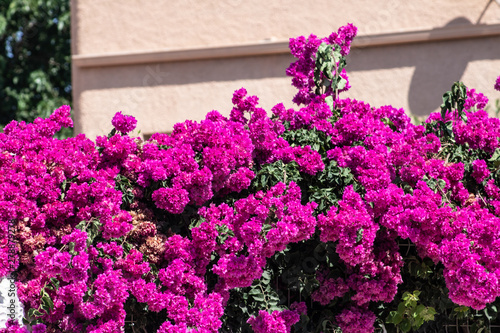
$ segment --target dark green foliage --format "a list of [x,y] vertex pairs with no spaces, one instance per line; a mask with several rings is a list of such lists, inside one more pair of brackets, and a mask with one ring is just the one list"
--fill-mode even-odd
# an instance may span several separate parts
[[[48,117],[54,109],[66,104],[71,104],[71,73],[70,10],[69,0],[0,0],[0,40],[2,45],[0,55],[0,98],[2,102],[0,108],[0,129],[12,120],[31,122],[37,117]],[[66,137],[71,134],[71,129],[61,134]]]
[[316,88],[316,94],[320,95],[321,94],[328,91],[332,91],[337,95],[339,90],[344,89],[347,81],[339,75],[346,66],[345,56],[344,58],[341,53],[341,48],[338,44],[333,46],[323,42],[318,48],[316,56],[316,64],[314,72],[314,77]]
[[134,200],[133,187],[133,185],[131,181],[126,177],[120,174],[118,174],[115,179],[116,183],[115,189],[120,191],[122,194],[122,209],[126,209],[130,207]]

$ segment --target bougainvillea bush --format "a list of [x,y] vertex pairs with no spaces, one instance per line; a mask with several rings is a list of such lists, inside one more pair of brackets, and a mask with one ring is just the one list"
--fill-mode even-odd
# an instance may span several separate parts
[[19,297],[25,308],[25,323],[10,322],[4,332],[274,332],[438,332],[467,322],[474,333],[488,328],[497,315],[497,298],[500,294],[500,120],[488,117],[485,96],[456,82],[444,96],[441,112],[431,114],[424,124],[414,125],[403,110],[390,106],[374,107],[364,102],[338,96],[350,86],[344,62],[357,29],[348,24],[324,39],[311,35],[290,40],[290,50],[297,60],[286,70],[297,90],[292,110],[279,103],[268,112],[258,106],[258,98],[241,89],[235,92],[229,118],[213,110],[202,122],[188,121],[175,125],[172,134],[154,134],[147,142],[129,134],[136,128],[136,119],[118,112],[112,119],[113,131],[93,142],[82,134],[59,141],[53,135],[63,127],[72,127],[69,107],[62,106],[47,119],[37,119],[33,124],[11,122],[0,135],[0,230],[3,240],[13,234],[17,247],[13,255],[5,245],[0,252],[0,260],[15,263],[1,268],[0,275],[15,274]]

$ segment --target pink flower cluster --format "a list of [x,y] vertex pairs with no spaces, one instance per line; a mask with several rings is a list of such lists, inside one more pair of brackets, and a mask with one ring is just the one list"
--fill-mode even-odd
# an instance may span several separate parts
[[[284,250],[288,244],[308,239],[315,232],[316,220],[313,216],[313,211],[317,205],[313,203],[302,205],[300,199],[301,193],[300,188],[292,182],[287,186],[280,182],[266,193],[260,192],[235,202],[234,209],[225,204],[203,208],[198,212],[206,220],[198,227],[193,229],[193,241],[200,237],[197,228],[203,228],[205,234],[208,230],[215,230],[223,224],[231,235],[224,242],[205,253],[215,250],[220,258],[212,270],[222,278],[226,289],[251,285],[252,281],[260,277],[266,264],[266,259],[272,256],[276,252]],[[201,241],[205,242],[210,238],[206,235]]]
[[[122,134],[97,138],[97,147],[82,135],[61,141],[51,138],[62,125],[71,125],[68,107],[61,107],[48,120],[38,120],[33,124],[11,123],[0,136],[2,153],[1,216],[3,238],[8,239],[10,221],[15,220],[15,236],[19,243],[17,266],[0,272],[5,275],[17,268],[19,297],[27,308],[41,309],[41,292],[47,293],[53,302],[53,308],[43,310],[41,318],[50,330],[56,329],[71,332],[116,332],[123,328],[127,314],[124,306],[131,296],[154,312],[166,311],[169,320],[161,325],[159,332],[186,332],[195,327],[201,332],[216,332],[221,326],[220,320],[229,290],[238,286],[245,287],[260,277],[267,258],[286,247],[288,243],[307,239],[315,232],[316,220],[312,215],[316,204],[301,205],[301,189],[295,184],[279,184],[265,193],[260,192],[235,202],[236,213],[226,204],[200,209],[199,214],[207,220],[191,230],[191,238],[175,235],[168,237],[159,234],[152,216],[144,206],[145,192],[153,189],[150,200],[158,207],[175,214],[181,214],[187,204],[201,205],[212,198],[213,194],[246,189],[254,176],[251,134],[263,130],[259,128],[248,134],[241,123],[231,122],[213,111],[202,124],[188,122],[177,126],[172,136],[158,135],[145,144]],[[117,188],[118,174],[138,182],[133,194],[144,202],[135,201],[131,206],[131,211],[121,210],[124,194]],[[204,279],[213,252],[220,256],[212,271],[221,277],[216,290],[209,290]],[[223,224],[235,235],[217,244],[218,229]],[[146,254],[162,265],[156,274],[151,269],[151,263]],[[293,157],[299,159],[316,153],[306,148],[305,152]],[[155,188],[154,182],[171,182],[172,186]],[[7,248],[2,248],[2,257],[8,258]],[[309,161],[301,162],[306,171]]]
[[300,318],[299,314],[294,311],[287,310],[283,311],[274,311],[270,314],[266,311],[261,310],[257,317],[251,317],[248,321],[251,325],[255,333],[285,333],[290,332],[291,328]]
[[[267,163],[282,160],[286,163],[296,161],[304,172],[313,175],[324,168],[320,155],[309,147],[290,147],[288,143],[278,136],[284,131],[283,125],[270,119],[262,108],[257,107],[258,99],[254,96],[248,96],[245,88],[234,92],[233,102],[235,106],[231,112],[230,119],[225,118],[216,111],[211,111],[201,123],[189,121],[175,125],[172,135],[158,134],[153,135],[150,140],[142,145],[140,154],[130,156],[134,149],[125,150],[130,161],[122,161],[125,167],[130,166],[131,178],[136,179],[137,183],[145,188],[159,186],[152,194],[152,198],[158,208],[162,208],[173,214],[181,214],[188,204],[199,206],[215,197],[224,195],[231,192],[239,192],[249,187],[251,181],[256,174],[251,170],[256,164]],[[103,142],[104,154],[108,152],[107,144]],[[250,115],[249,119],[244,118],[246,113]],[[103,136],[100,140],[107,140]],[[125,153],[118,155],[125,157]]]
[[[266,193],[260,192],[235,202],[235,211],[226,204],[201,208],[199,212],[204,221],[191,230],[192,239],[175,235],[165,240],[165,258],[168,264],[158,272],[158,279],[162,282],[159,288],[152,282],[147,283],[141,279],[134,281],[131,291],[138,301],[147,303],[151,310],[157,312],[166,309],[169,317],[175,323],[165,322],[158,332],[186,332],[187,327],[196,327],[203,332],[217,332],[221,325],[220,318],[223,313],[223,308],[228,298],[228,291],[234,288],[250,286],[254,280],[260,278],[268,257],[281,250],[289,243],[307,239],[315,230],[316,220],[312,215],[315,205],[311,203],[303,207],[300,202],[300,189],[292,183],[287,187],[283,184],[279,184]],[[205,277],[212,253],[217,254],[212,271],[220,277],[213,291],[209,292]],[[262,231],[266,225],[271,227],[266,232]],[[223,242],[218,240],[223,236],[228,236]]]
[[[361,306],[368,301],[390,301],[397,292],[396,284],[402,283],[398,268],[402,265],[397,246],[393,245],[387,253],[393,257],[382,272],[389,273],[379,277],[375,268],[385,266],[372,261],[380,227],[386,228],[393,236],[387,238],[393,241],[395,235],[410,240],[417,245],[422,257],[428,257],[445,265],[445,277],[451,298],[455,303],[481,309],[500,295],[498,261],[492,254],[496,251],[500,228],[500,220],[487,209],[487,205],[496,205],[499,191],[491,179],[486,191],[490,191],[490,198],[480,201],[463,186],[466,175],[463,163],[448,163],[438,156],[442,148],[438,137],[434,133],[425,134],[424,126],[411,125],[405,115],[389,107],[374,109],[363,103],[349,100],[338,100],[337,104],[343,116],[332,127],[336,134],[331,140],[338,146],[328,152],[328,157],[335,160],[341,167],[349,168],[366,191],[364,199],[350,187],[345,188],[343,199],[325,215],[319,217],[321,240],[337,242],[337,252],[346,265],[359,270],[360,274],[354,270],[346,282],[340,281],[342,286],[346,285],[357,292],[351,299]],[[457,143],[492,154],[498,146],[500,122],[487,116],[486,112],[481,109],[474,112],[466,112],[467,123],[454,117],[453,130]],[[480,184],[489,179],[491,167],[483,160],[474,160],[470,175]],[[394,184],[397,178],[413,187],[413,194],[407,194],[399,187]],[[477,94],[469,94],[474,101],[467,100],[470,106],[484,107]],[[332,297],[342,296],[344,288],[333,283]],[[320,290],[335,281],[331,279],[318,279],[322,284]],[[430,189],[425,179],[437,181],[436,189]],[[432,114],[427,122],[442,120],[439,114]],[[315,298],[324,304],[327,292]],[[386,119],[391,121],[393,128],[388,127]],[[459,203],[452,206],[449,200]],[[355,144],[361,141],[363,146]]]
[[[19,323],[11,320],[9,320],[6,324],[6,329],[4,329],[10,333],[30,333],[30,329],[29,331],[26,327],[19,326]],[[31,332],[34,333],[45,333],[46,331],[46,325],[42,324],[36,324],[31,327]]]
[[[330,135],[335,148],[328,152],[328,157],[336,161],[340,167],[349,169],[366,191],[363,197],[348,186],[344,191],[343,199],[325,215],[320,215],[318,223],[322,242],[335,242],[337,253],[348,268],[350,276],[346,279],[333,276],[324,271],[317,277],[321,288],[311,296],[323,305],[351,290],[357,293],[350,298],[359,308],[371,301],[391,301],[396,293],[398,284],[402,282],[399,270],[402,265],[402,259],[394,242],[396,236],[410,240],[417,245],[422,257],[428,257],[445,265],[445,277],[451,298],[455,303],[482,309],[499,295],[497,260],[489,254],[495,252],[500,221],[486,207],[497,207],[498,190],[492,179],[485,190],[491,193],[490,198],[480,201],[465,186],[466,174],[463,163],[448,163],[439,156],[442,149],[438,133],[427,132],[425,127],[412,125],[403,110],[390,107],[372,108],[368,104],[348,99],[337,99],[334,104],[341,117],[330,127],[315,127]],[[472,89],[467,91],[465,106],[467,122],[459,118],[456,111],[450,111],[445,120],[453,123],[452,131],[457,144],[472,150],[481,150],[491,155],[499,145],[500,123],[498,119],[489,118],[484,109],[489,99]],[[301,39],[291,40],[291,44],[299,60],[290,66],[289,71],[294,77],[294,83],[300,90],[295,102],[311,105],[317,100],[313,92],[311,48],[316,50],[320,42],[314,35],[309,40]],[[480,184],[489,179],[491,166],[484,160],[475,160],[469,175]],[[299,127],[310,126],[315,122],[310,118],[308,126],[297,121],[300,114],[280,108],[278,115],[292,124],[300,123]],[[457,259],[458,245],[451,250],[449,246],[464,238],[460,248],[464,255]],[[431,114],[427,123],[442,121],[440,114]],[[345,319],[336,318],[344,331],[350,329]],[[407,194],[401,189],[406,183],[413,188],[412,194]],[[431,190],[425,180],[433,180],[438,185]],[[387,245],[387,251],[380,253],[381,244]],[[385,237],[386,243],[378,240]],[[381,226],[388,232],[382,232]]]
[[[316,64],[316,52],[323,41],[332,45],[337,45],[341,48],[341,53],[344,57],[349,53],[351,43],[357,33],[357,29],[352,23],[339,28],[337,32],[333,32],[329,37],[323,38],[319,38],[315,35],[311,35],[307,38],[302,36],[290,39],[290,49],[293,56],[299,59],[290,65],[286,71],[287,75],[292,77],[292,85],[299,90],[293,99],[293,103],[308,105],[316,98],[314,76],[314,71]],[[347,80],[347,84],[342,91],[346,90],[350,87],[348,82],[347,73],[343,70],[340,76]],[[334,91],[331,89],[326,92],[326,96],[334,94]]]
[[116,113],[111,121],[113,126],[117,129],[116,130],[124,134],[131,132],[135,129],[137,122],[135,118],[131,116],[123,115],[121,111],[117,113]]
[[[309,275],[320,284],[306,296],[325,307],[344,298],[343,308],[330,313],[330,322],[345,332],[373,332],[376,318],[372,303],[393,301],[402,279],[400,270],[404,263],[396,239],[406,239],[415,244],[421,257],[442,263],[451,301],[480,310],[500,296],[500,191],[493,154],[499,148],[500,122],[484,112],[488,98],[472,89],[467,91],[463,114],[455,110],[430,115],[425,125],[413,125],[404,111],[391,106],[373,107],[359,100],[338,98],[334,86],[318,95],[314,76],[318,47],[327,42],[344,57],[358,29],[349,24],[323,40],[313,35],[289,40],[292,53],[297,59],[286,71],[299,91],[293,100],[301,109],[286,109],[282,103],[273,107],[271,117],[243,87],[234,93],[229,118],[213,110],[201,122],[189,121],[175,125],[173,134],[155,134],[146,141],[126,135],[136,128],[136,119],[118,112],[113,118],[111,135],[98,137],[94,143],[82,135],[59,141],[52,137],[62,127],[72,126],[69,107],[62,106],[47,119],[38,119],[32,124],[11,122],[0,135],[0,232],[2,239],[16,238],[15,247],[1,243],[0,260],[14,264],[0,267],[0,277],[17,271],[19,296],[27,309],[37,309],[37,319],[44,323],[32,326],[32,332],[120,332],[135,317],[155,313],[164,320],[156,326],[157,332],[218,332],[232,291],[247,287],[261,278],[275,254],[310,243],[333,245],[339,260]],[[247,320],[255,332],[288,332],[312,310],[303,303],[278,311],[259,309]],[[333,165],[352,177],[352,185],[337,190],[341,199],[322,211],[312,199],[309,185],[325,177],[325,165]],[[254,191],[255,175],[266,165],[279,161],[295,165],[305,181],[278,182]],[[323,150],[286,141],[287,133],[317,132],[324,136]],[[481,158],[452,160],[453,148]],[[12,322],[4,332],[27,331]],[[348,81],[345,70],[338,75]]]
[[368,310],[352,307],[353,308],[344,309],[336,318],[340,327],[344,333],[369,333],[373,332],[373,328],[376,318],[374,314]]

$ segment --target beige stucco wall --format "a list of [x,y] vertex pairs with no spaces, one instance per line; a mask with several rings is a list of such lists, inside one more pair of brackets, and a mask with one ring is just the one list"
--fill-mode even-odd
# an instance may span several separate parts
[[[185,49],[279,42],[295,36],[313,33],[323,37],[347,22],[353,22],[359,29],[359,35],[372,36],[401,32],[411,33],[421,31],[439,32],[443,27],[450,28],[488,27],[500,24],[500,5],[495,1],[482,0],[400,1],[318,1],[312,2],[292,0],[261,1],[225,0],[216,1],[186,0],[128,0],[122,1],[100,0],[72,0],[72,49],[74,58],[92,58],[108,55]],[[159,131],[169,131],[174,123],[188,119],[200,119],[208,111],[216,109],[225,114],[230,111],[232,92],[241,87],[260,97],[262,106],[268,110],[277,103],[283,102],[290,107],[294,89],[284,71],[293,58],[282,52],[270,55],[212,58],[184,61],[161,61],[118,65],[112,61],[100,66],[83,66],[74,61],[73,70],[73,84],[76,131],[85,133],[92,137],[106,133],[111,129],[110,120],[114,113],[121,110],[138,118],[138,129],[147,134]],[[346,96],[364,100],[373,105],[391,104],[409,110],[418,115],[429,113],[437,108],[441,102],[441,95],[457,80],[464,80],[467,85],[478,89],[492,98],[500,98],[500,94],[493,90],[494,79],[500,74],[500,32],[495,36],[437,41],[353,48],[348,64],[352,88]]]

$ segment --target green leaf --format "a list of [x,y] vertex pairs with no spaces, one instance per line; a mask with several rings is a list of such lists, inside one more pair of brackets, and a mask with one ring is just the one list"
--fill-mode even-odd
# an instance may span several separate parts
[[82,220],[82,221],[78,223],[75,227],[77,229],[82,230],[80,231],[85,231],[87,223],[89,223],[88,221]]
[[53,310],[54,306],[53,302],[48,294],[44,294],[41,299],[42,303],[42,309],[46,311],[48,313]]
[[120,191],[122,194],[122,203],[121,208],[123,209],[127,209],[134,202],[135,198],[134,194],[133,193],[133,185],[131,181],[126,177],[120,174],[118,174],[115,178],[115,189]]
[[396,130],[396,127],[394,123],[388,118],[382,118],[381,121],[390,128],[394,131]]
[[451,92],[447,91],[449,92],[444,93],[442,98],[443,102],[441,106],[441,116],[443,121],[445,120],[447,112],[451,109],[451,101],[452,97],[451,96]]
[[34,311],[36,311],[36,309],[32,308],[31,307],[28,311],[28,315],[29,317],[33,317],[34,315]]
[[85,220],[78,223],[75,228],[86,232],[87,234],[87,246],[88,246],[93,243],[94,239],[100,234],[100,229],[102,225],[98,220],[94,219],[90,221],[85,221]]
[[75,255],[79,254],[75,251],[75,244],[74,242],[70,242],[71,243],[68,243],[69,252],[71,255]]
[[460,313],[464,313],[469,311],[469,308],[466,306],[461,306],[454,308],[454,312]]
[[424,322],[423,318],[420,317],[416,317],[414,321],[412,326],[416,329],[420,328],[423,324]]
[[442,179],[438,179],[437,181],[437,185],[440,189],[444,189],[446,185],[446,181]]
[[114,136],[114,134],[115,136],[117,132],[116,128],[114,128],[108,133],[107,137],[110,138]]
[[334,48],[332,53],[333,59],[335,62],[339,62],[341,61],[343,57],[342,56],[340,47],[337,45],[335,45],[335,48]]
[[392,323],[396,325],[397,325],[401,322],[403,318],[403,314],[399,312],[395,311],[391,311],[388,317],[387,318],[387,323]]
[[124,242],[123,245],[122,245],[124,249],[126,254],[128,254],[133,247],[133,245],[127,242]]
[[37,309],[32,308],[30,309],[29,309],[28,313],[28,317],[39,317],[45,315]]
[[344,89],[346,87],[347,81],[345,78],[339,76],[338,82],[337,85],[337,89],[340,90]]
[[434,317],[437,313],[433,307],[426,307],[424,311],[423,309],[420,313],[420,317],[425,321],[433,321],[434,319]]
[[499,160],[500,156],[500,148],[497,148],[493,154],[490,158],[491,159],[488,159],[489,162],[493,162]]
[[466,113],[464,112],[461,113],[461,118],[464,123],[467,123],[468,118],[467,117]]
[[[399,312],[402,316],[406,311],[406,307],[404,302],[400,302],[398,306],[398,314]],[[407,293],[406,291],[405,294]]]
[[254,295],[260,295],[262,294],[262,290],[261,292],[260,288],[256,287],[255,288],[251,288],[249,292],[248,293],[253,296]]
[[364,229],[362,228],[358,229],[357,232],[356,243],[358,243],[362,240],[363,236]]
[[261,281],[263,284],[268,285],[271,279],[271,275],[269,271],[265,270],[262,274]]
[[50,277],[50,281],[55,287],[57,290],[59,287],[59,281],[56,277],[52,277],[51,279]]
[[423,305],[421,304],[417,306],[415,310],[415,312],[418,316],[419,315],[423,312],[422,311],[426,310],[426,307]]
[[264,302],[265,300],[265,296],[261,293],[257,294],[251,295],[254,300],[258,302]]
[[331,111],[333,112],[334,108],[334,103],[333,96],[329,95],[331,96],[327,96],[325,99],[326,104],[329,106]]
[[4,34],[6,30],[7,25],[7,21],[5,17],[5,16],[0,14],[0,35],[4,35]]
[[408,332],[410,331],[412,327],[411,323],[408,318],[405,318],[401,321],[400,325],[400,329],[404,332]]

